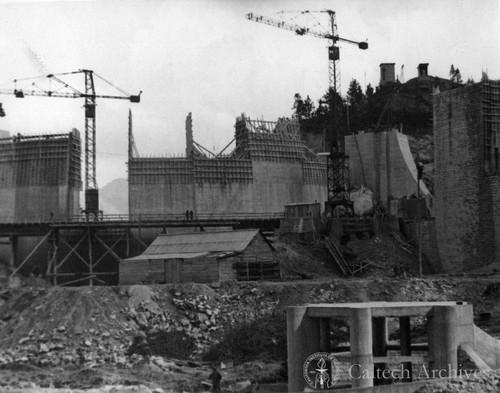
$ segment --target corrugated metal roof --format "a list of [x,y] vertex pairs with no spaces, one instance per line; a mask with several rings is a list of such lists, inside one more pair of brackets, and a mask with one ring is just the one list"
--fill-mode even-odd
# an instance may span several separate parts
[[252,230],[244,230],[217,232],[204,232],[171,234],[160,234],[146,250],[142,255],[175,254],[209,253],[230,252],[240,252],[244,251],[252,240],[260,231],[254,229]]
[[166,253],[164,254],[143,254],[123,260],[124,261],[137,261],[155,259],[188,259],[195,258],[207,255],[210,253],[181,253],[183,254],[175,253]]

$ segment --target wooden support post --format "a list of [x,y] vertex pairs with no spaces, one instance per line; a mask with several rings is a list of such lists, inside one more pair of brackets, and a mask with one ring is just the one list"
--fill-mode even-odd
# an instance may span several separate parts
[[57,256],[59,249],[59,233],[58,229],[53,229],[53,234],[50,239],[51,244],[50,247],[49,260],[46,273],[47,276],[53,273],[53,285],[57,285],[57,277],[56,273],[57,267]]
[[94,267],[109,253],[120,263],[121,259],[113,250],[114,247],[120,242],[121,238],[120,238],[110,247],[101,239],[100,239],[96,233],[91,234],[106,250],[106,252],[98,259],[94,265]]
[[88,235],[88,246],[89,266],[89,286],[92,287],[93,285],[93,266],[92,239],[92,235],[89,227],[87,237]]
[[17,236],[11,236],[10,239],[10,243],[11,253],[9,262],[9,266],[13,269],[15,268],[17,258],[18,244],[18,240]]
[[67,242],[62,237],[61,239],[65,245],[66,244],[70,249],[70,250],[66,256],[63,259],[57,266],[57,268],[61,267],[69,258],[73,253],[78,256],[83,263],[88,266],[89,265],[87,261],[76,251],[77,249],[83,242],[87,237],[87,234],[83,234],[83,235],[74,247],[73,247]]
[[50,230],[40,241],[35,247],[28,255],[18,267],[11,273],[10,278],[12,278],[19,270],[31,257],[39,248],[50,236],[52,234],[52,230]]
[[130,228],[126,228],[125,230],[126,246],[126,258],[129,258],[130,256]]

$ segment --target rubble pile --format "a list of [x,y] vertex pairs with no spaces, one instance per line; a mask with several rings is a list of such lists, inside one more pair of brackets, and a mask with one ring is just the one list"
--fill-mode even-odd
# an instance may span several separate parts
[[436,382],[432,382],[416,391],[418,393],[440,393],[444,392],[449,393],[463,393],[467,392],[480,393],[491,393],[500,391],[500,370],[494,370],[492,371],[484,372],[464,378],[450,378],[443,381]]
[[35,365],[40,367],[79,365],[91,366],[111,364],[121,367],[130,367],[144,359],[139,353],[129,350],[140,333],[146,336],[153,354],[167,357],[196,359],[201,356],[207,347],[215,343],[223,336],[224,330],[242,321],[251,321],[274,311],[278,302],[254,287],[232,293],[228,293],[218,288],[211,290],[211,296],[201,294],[188,286],[186,290],[157,287],[134,286],[127,288],[95,288],[91,291],[86,288],[60,289],[39,289],[8,291],[2,293],[3,302],[10,304],[2,310],[0,321],[0,349],[0,362],[0,366],[14,363]]

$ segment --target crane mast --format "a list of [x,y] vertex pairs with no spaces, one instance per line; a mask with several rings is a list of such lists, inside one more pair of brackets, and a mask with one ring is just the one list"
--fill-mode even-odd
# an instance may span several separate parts
[[336,206],[342,205],[348,208],[352,207],[349,191],[348,162],[349,158],[345,153],[344,138],[339,134],[339,130],[337,104],[337,97],[340,97],[340,70],[339,66],[340,54],[339,47],[336,45],[338,41],[357,45],[359,49],[365,50],[369,48],[367,42],[359,42],[339,37],[337,31],[335,11],[330,10],[322,11],[304,11],[300,14],[311,14],[315,12],[323,13],[327,13],[329,18],[329,30],[322,31],[297,24],[275,19],[252,13],[247,14],[246,17],[249,20],[292,31],[299,35],[308,35],[329,40],[328,52],[329,66],[329,84],[330,92],[333,96],[332,103],[333,121],[331,133],[330,151],[328,156],[327,169],[327,200],[325,204],[325,209],[328,215],[332,214]]
[[[77,71],[59,74],[58,75],[50,74],[44,77],[26,78],[26,80],[47,78],[50,82],[54,81],[59,87],[47,90],[32,82],[33,90],[17,89],[17,82],[20,80],[14,80],[15,85],[15,89],[0,89],[0,94],[13,95],[17,98],[23,98],[26,96],[34,96],[58,98],[84,98],[85,124],[85,173],[84,178],[85,200],[85,207],[84,212],[87,217],[91,216],[97,219],[99,211],[98,194],[98,188],[96,178],[96,98],[117,99],[122,99],[127,100],[133,103],[139,103],[141,92],[137,95],[131,95],[118,88],[108,81],[101,77],[91,70],[82,69]],[[96,94],[94,79],[94,75],[121,92],[124,95],[102,95]],[[63,81],[59,77],[64,75],[77,74],[84,73],[85,91],[82,92]],[[66,91],[59,91],[64,88]]]

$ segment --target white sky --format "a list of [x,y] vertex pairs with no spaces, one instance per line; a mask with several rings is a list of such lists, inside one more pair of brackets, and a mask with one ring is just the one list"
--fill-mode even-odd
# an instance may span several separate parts
[[[161,155],[184,154],[184,124],[187,113],[192,111],[195,140],[210,150],[220,150],[233,138],[235,117],[244,112],[251,117],[269,120],[291,115],[294,93],[309,95],[315,102],[326,92],[328,85],[327,41],[313,37],[296,36],[293,32],[246,20],[245,14],[250,12],[276,18],[278,11],[336,10],[339,36],[358,41],[368,40],[370,49],[363,51],[350,44],[341,45],[341,80],[343,94],[351,79],[356,78],[364,88],[365,83],[379,84],[379,63],[394,62],[399,73],[403,64],[405,81],[415,77],[418,63],[429,63],[429,74],[447,78],[451,63],[459,67],[464,81],[471,75],[477,82],[486,68],[491,79],[500,79],[499,0],[344,0],[258,1],[214,0],[116,1],[6,2],[0,0],[0,45],[2,52],[0,67],[0,88],[12,88],[14,79],[89,68],[133,95],[143,90],[141,104],[133,104],[121,100],[97,99],[97,181],[101,187],[116,177],[126,177],[128,109],[132,108],[134,119],[134,134],[141,155]],[[31,134],[67,132],[74,128],[84,131],[83,99],[73,99],[26,97],[23,101],[3,94],[0,99],[8,116],[0,118],[0,128],[14,133]],[[83,75],[64,80],[83,91]],[[96,80],[96,94],[112,92]]]

